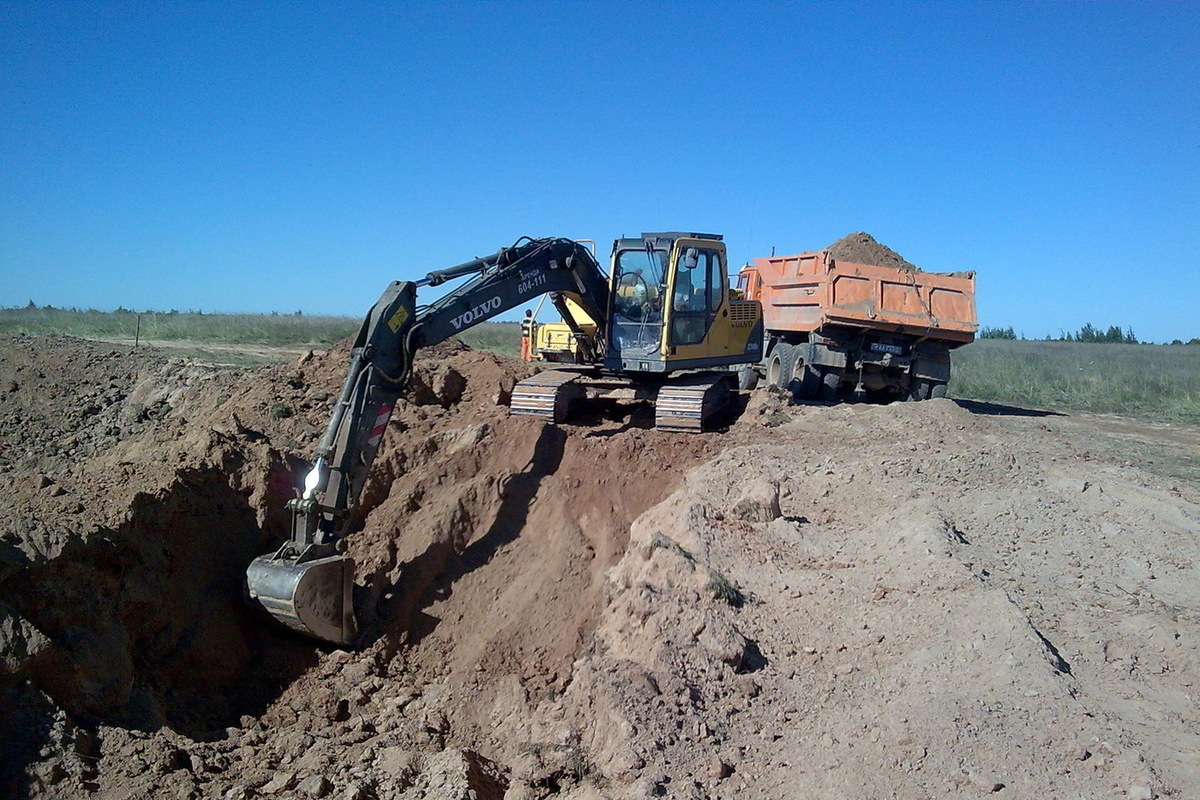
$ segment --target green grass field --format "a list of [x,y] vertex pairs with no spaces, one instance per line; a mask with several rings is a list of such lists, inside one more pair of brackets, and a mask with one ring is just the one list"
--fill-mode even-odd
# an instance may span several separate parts
[[273,346],[325,346],[345,338],[357,329],[361,320],[341,317],[243,314],[210,314],[172,312],[168,313],[120,311],[114,312],[49,308],[0,308],[0,332],[40,335],[56,333],[86,338],[133,340],[137,334],[142,340],[182,341]]
[[490,322],[477,326],[458,336],[461,341],[475,349],[488,351],[514,359],[518,358],[520,351],[520,322]]
[[954,352],[950,396],[1049,410],[1109,413],[1152,419],[1180,421],[1200,425],[1200,345],[1156,345],[983,339]]
[[[181,355],[246,366],[289,359],[291,355],[285,352],[274,358],[262,355],[232,356],[228,350],[214,350],[203,345],[238,345],[295,349],[308,347],[323,348],[355,334],[361,322],[360,318],[269,314],[217,314],[79,310],[51,308],[1,308],[0,313],[0,333],[36,335],[57,334],[110,341],[133,342],[137,336],[141,341],[188,342],[194,346],[177,351]],[[471,347],[515,358],[519,352],[520,324],[515,322],[483,323],[458,337]]]
[[[1083,411],[1200,424],[1200,345],[1155,345],[983,339],[954,352],[951,397],[1056,411]],[[141,316],[141,340],[189,342],[189,348],[176,351],[178,355],[245,366],[290,359],[297,348],[328,346],[355,333],[361,321],[353,318],[288,315],[105,312],[47,308],[0,308],[0,333],[59,334],[132,343]],[[515,358],[519,350],[520,325],[514,321],[481,324],[458,337],[471,347]],[[291,348],[278,352],[236,353],[236,347]]]

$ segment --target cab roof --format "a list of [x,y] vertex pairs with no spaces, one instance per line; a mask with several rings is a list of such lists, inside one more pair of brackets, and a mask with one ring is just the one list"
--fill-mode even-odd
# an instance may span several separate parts
[[641,234],[640,238],[619,238],[614,244],[614,249],[639,248],[645,247],[647,241],[652,242],[656,247],[669,248],[674,241],[681,238],[706,239],[720,241],[724,238],[721,234],[717,234],[690,232],[646,232]]

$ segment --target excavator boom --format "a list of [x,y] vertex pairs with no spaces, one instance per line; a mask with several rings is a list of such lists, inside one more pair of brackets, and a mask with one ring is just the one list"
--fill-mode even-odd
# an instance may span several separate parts
[[[396,402],[410,381],[414,353],[548,292],[568,297],[595,319],[602,319],[608,306],[608,287],[604,274],[586,247],[570,239],[524,239],[491,255],[429,274],[418,282],[392,282],[366,316],[352,347],[349,369],[325,434],[316,448],[314,466],[306,478],[304,493],[287,504],[292,516],[292,535],[277,551],[253,559],[246,572],[249,599],[281,623],[301,633],[335,643],[349,644],[357,635],[352,598],[354,563],[345,551],[345,537],[353,512]],[[423,309],[417,307],[417,289],[470,275],[471,279]],[[589,347],[602,356],[605,346],[602,327]]]

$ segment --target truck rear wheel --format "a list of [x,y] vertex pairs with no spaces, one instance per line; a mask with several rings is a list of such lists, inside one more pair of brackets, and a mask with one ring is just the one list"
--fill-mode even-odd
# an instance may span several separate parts
[[736,368],[738,390],[746,391],[754,389],[757,385],[760,377],[758,372],[754,365],[747,364]]
[[804,363],[802,359],[797,359],[794,369],[796,376],[792,384],[793,397],[798,400],[809,401],[818,397],[822,379],[820,368]]
[[908,397],[910,401],[917,402],[927,400],[931,397],[933,382],[923,379],[913,379],[910,386],[910,391]]
[[781,388],[790,391],[795,363],[795,346],[784,342],[778,342],[772,351],[767,363],[766,378],[769,385]]
[[820,383],[817,393],[818,398],[823,401],[831,402],[836,400],[842,377],[842,373],[840,369],[827,367],[817,371]]
[[930,392],[930,399],[943,398],[947,397],[947,384],[944,382],[934,382],[931,387]]

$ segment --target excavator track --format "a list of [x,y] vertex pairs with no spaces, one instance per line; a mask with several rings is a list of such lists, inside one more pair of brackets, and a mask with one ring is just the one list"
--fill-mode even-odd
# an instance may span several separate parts
[[[661,430],[698,433],[704,431],[707,424],[724,409],[731,398],[732,373],[721,372],[687,376],[642,397],[654,397],[656,412],[655,426]],[[576,370],[545,370],[526,379],[514,386],[509,413],[538,417],[548,422],[561,423],[566,422],[571,402],[586,395],[590,387],[601,391],[616,389],[635,390],[636,385],[625,378],[597,378]]]
[[664,385],[656,397],[656,427],[661,430],[699,433],[704,431],[706,423],[721,412],[731,400],[730,384],[732,373],[711,374],[692,376],[672,385]]
[[580,372],[560,370],[546,370],[538,373],[518,383],[513,389],[510,406],[510,414],[535,416],[554,423],[560,423],[566,420],[569,406],[571,401],[583,395],[583,387],[576,382],[582,376]]

